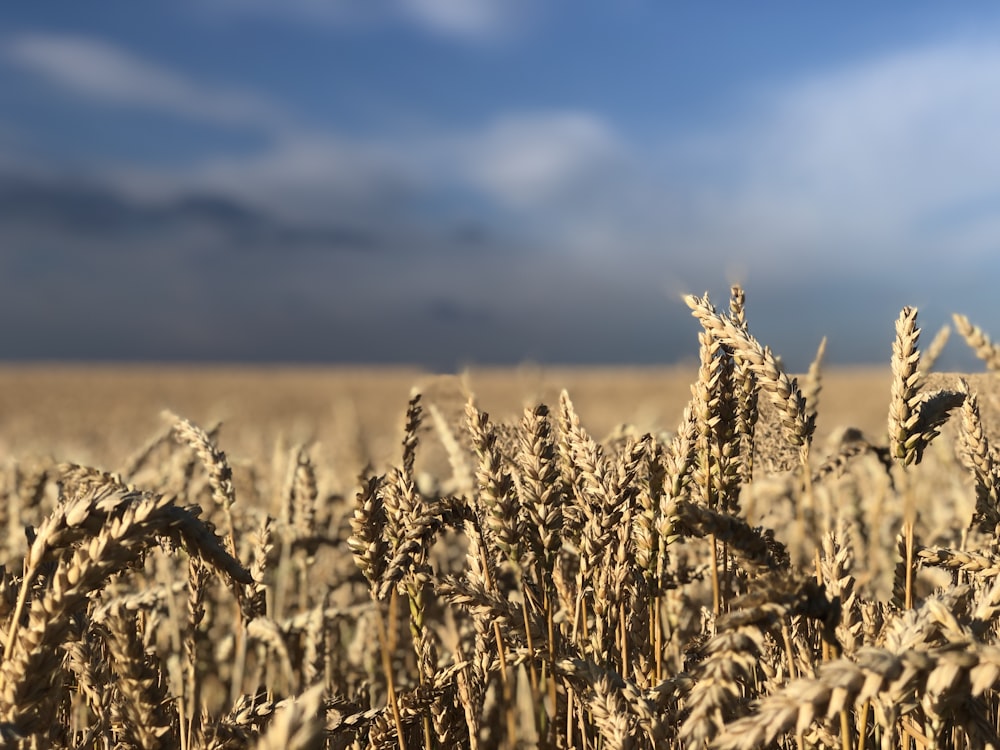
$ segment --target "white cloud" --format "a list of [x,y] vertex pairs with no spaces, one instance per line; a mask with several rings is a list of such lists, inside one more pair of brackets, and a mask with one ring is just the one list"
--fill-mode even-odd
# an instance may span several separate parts
[[621,157],[622,149],[610,127],[594,114],[577,112],[551,113],[501,117],[484,130],[470,137],[458,149],[462,157],[459,168],[471,182],[503,203],[520,208],[551,208],[551,202],[575,191]]
[[247,16],[264,16],[296,23],[323,24],[331,26],[353,28],[395,23],[404,23],[440,36],[477,41],[492,39],[522,28],[539,10],[539,3],[526,0],[286,0],[280,3],[273,0],[200,0],[189,4],[194,12]]
[[[929,259],[944,250],[973,257],[1000,245],[1000,237],[989,231],[1000,215],[1000,151],[993,146],[1000,128],[1000,52],[964,40],[864,62],[770,92],[758,100],[758,107],[740,127],[724,126],[671,146],[674,165],[689,181],[695,218],[685,238],[697,248],[739,247],[781,263],[825,255],[827,261],[864,262],[870,270],[884,269],[901,260]],[[698,173],[724,176],[720,179],[700,177]]]
[[303,218],[330,218],[333,214],[373,216],[411,203],[457,192],[482,199],[495,210],[512,211],[550,232],[557,221],[573,224],[583,218],[578,211],[582,203],[593,203],[603,192],[606,178],[624,161],[624,150],[609,126],[594,115],[577,112],[553,112],[500,117],[475,129],[413,134],[398,133],[391,138],[367,138],[293,130],[276,136],[270,146],[254,154],[222,155],[179,167],[172,174],[120,169],[114,179],[132,193],[153,195],[194,188],[213,190]]
[[418,23],[433,31],[448,35],[477,38],[492,36],[508,31],[523,20],[526,9],[525,4],[516,0],[400,0],[399,6],[401,11]]
[[742,118],[702,126],[698,133],[657,143],[633,143],[610,122],[592,112],[531,113],[499,117],[478,132],[457,137],[465,143],[454,160],[464,184],[523,217],[555,248],[615,263],[639,275],[673,270],[687,278],[717,278],[726,268],[747,267],[755,279],[800,278],[825,273],[881,275],[925,274],[928,263],[940,265],[943,258],[974,263],[1000,254],[1000,150],[994,146],[1000,126],[1000,51],[962,39],[852,64],[755,93]]
[[[477,127],[461,130],[440,128],[418,133],[397,132],[390,137],[370,138],[302,129],[280,106],[254,94],[203,84],[173,69],[149,61],[100,40],[85,37],[29,34],[9,38],[0,50],[9,61],[48,80],[71,94],[117,105],[142,108],[203,122],[256,126],[268,132],[271,141],[255,153],[222,154],[156,171],[138,166],[103,164],[95,167],[132,195],[155,198],[193,188],[214,190],[300,217],[326,217],[332,210],[342,214],[383,211],[398,199],[429,197],[454,190],[475,194],[500,209],[513,210],[542,228],[563,221],[562,231],[579,234],[577,208],[602,192],[606,181],[625,158],[624,148],[608,123],[590,112],[559,111],[501,114]],[[444,0],[410,0],[412,13],[438,14],[438,22],[480,26],[483,31],[504,15],[485,0],[473,0],[460,11]],[[586,236],[598,236],[598,226]]]
[[178,175],[183,188],[192,185],[236,196],[278,211],[287,216],[315,220],[351,215],[361,218],[386,209],[397,194],[416,190],[426,178],[414,165],[409,152],[397,145],[343,138],[327,134],[294,133],[278,139],[269,149],[255,155],[215,157],[188,168]]
[[197,121],[270,129],[286,127],[288,119],[278,106],[256,95],[225,86],[213,86],[199,83],[170,69],[159,66],[108,43],[88,37],[45,34],[25,34],[9,38],[2,49],[3,56],[10,62],[45,78],[52,83],[78,95],[120,105],[148,109]]

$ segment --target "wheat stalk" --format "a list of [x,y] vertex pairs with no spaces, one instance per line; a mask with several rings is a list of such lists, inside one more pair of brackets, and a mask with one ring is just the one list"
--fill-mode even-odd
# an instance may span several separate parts
[[957,330],[979,359],[983,361],[989,370],[994,371],[1000,370],[1000,349],[983,330],[971,322],[966,316],[954,313],[953,318]]

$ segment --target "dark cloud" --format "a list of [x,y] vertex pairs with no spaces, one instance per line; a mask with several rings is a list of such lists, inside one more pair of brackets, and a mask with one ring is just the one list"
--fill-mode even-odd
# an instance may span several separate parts
[[179,194],[160,201],[138,201],[104,185],[79,179],[49,181],[9,173],[0,179],[0,314],[12,324],[0,335],[0,356],[9,359],[146,359],[416,363],[448,370],[469,362],[661,360],[670,358],[662,344],[635,351],[636,341],[663,339],[632,320],[654,321],[665,303],[659,290],[651,285],[639,301],[629,289],[600,290],[593,268],[568,264],[557,255],[492,236],[486,245],[479,231],[435,234],[388,216],[384,227],[321,225],[276,218],[233,199],[201,193]]
[[152,237],[182,237],[200,233],[206,243],[228,250],[340,250],[371,251],[377,249],[378,239],[372,232],[344,225],[295,224],[268,215],[228,197],[203,193],[189,193],[156,202],[140,202],[126,198],[109,188],[90,182],[68,180],[53,182],[12,175],[0,176],[0,221],[7,230],[24,230],[40,237],[65,233],[71,245],[87,240],[93,241],[95,248],[116,249],[122,241],[129,239],[144,243]]
[[[484,245],[462,232],[429,233],[389,213],[383,225],[331,226],[280,219],[230,198],[202,193],[179,194],[158,202],[131,200],[108,186],[79,180],[49,182],[10,174],[0,178],[0,315],[7,323],[0,334],[0,356],[6,359],[48,359],[347,362],[408,363],[449,371],[470,363],[668,363],[696,358],[698,328],[678,294],[711,290],[718,305],[724,308],[729,287],[720,284],[720,270],[691,264],[681,281],[669,281],[670,259],[574,257],[493,234]],[[956,310],[987,326],[992,310],[975,301],[986,299],[995,274],[972,278],[944,266],[932,281],[920,268],[902,269],[893,277],[837,273],[788,279],[755,275],[748,257],[749,315],[753,332],[797,371],[806,368],[822,335],[829,336],[829,362],[888,362],[896,314],[904,304],[920,305],[927,338]],[[945,365],[975,366],[958,342],[943,359]]]
[[491,231],[485,224],[478,222],[470,222],[458,226],[451,232],[451,237],[456,244],[465,248],[480,248],[489,245],[491,240]]
[[433,321],[446,324],[451,323],[484,325],[491,322],[492,316],[489,311],[463,304],[452,299],[438,298],[430,301],[425,307],[428,317]]

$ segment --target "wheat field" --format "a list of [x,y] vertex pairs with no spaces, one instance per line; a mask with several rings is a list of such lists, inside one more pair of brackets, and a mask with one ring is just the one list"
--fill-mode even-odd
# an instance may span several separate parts
[[742,290],[736,286],[724,311],[704,297],[685,298],[700,326],[694,367],[621,373],[523,368],[445,377],[409,370],[198,371],[177,368],[0,369],[0,493],[0,748],[595,748],[1000,748],[1000,453],[995,445],[1000,348],[961,314],[953,324],[991,372],[964,376],[933,372],[946,332],[921,351],[915,308],[886,323],[887,368],[827,374],[821,347],[809,372],[795,379],[750,330]]

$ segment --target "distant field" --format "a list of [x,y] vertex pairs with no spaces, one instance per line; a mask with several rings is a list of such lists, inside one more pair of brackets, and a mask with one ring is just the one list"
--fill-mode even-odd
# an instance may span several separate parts
[[[224,423],[221,444],[233,458],[254,459],[269,455],[279,435],[291,442],[321,441],[326,459],[344,467],[370,458],[376,465],[396,456],[403,412],[414,386],[450,417],[463,413],[466,386],[474,392],[480,407],[500,422],[519,417],[524,406],[544,403],[554,407],[564,387],[572,397],[585,427],[600,439],[625,422],[642,431],[675,430],[697,375],[695,368],[556,368],[538,367],[474,369],[462,376],[436,375],[409,368],[238,367],[9,365],[0,367],[0,449],[9,456],[50,455],[57,459],[89,462],[111,470],[164,426],[159,412],[166,408],[199,424]],[[849,425],[862,429],[873,441],[884,438],[890,379],[889,367],[829,369],[825,371],[816,440],[821,444],[830,430]]]

